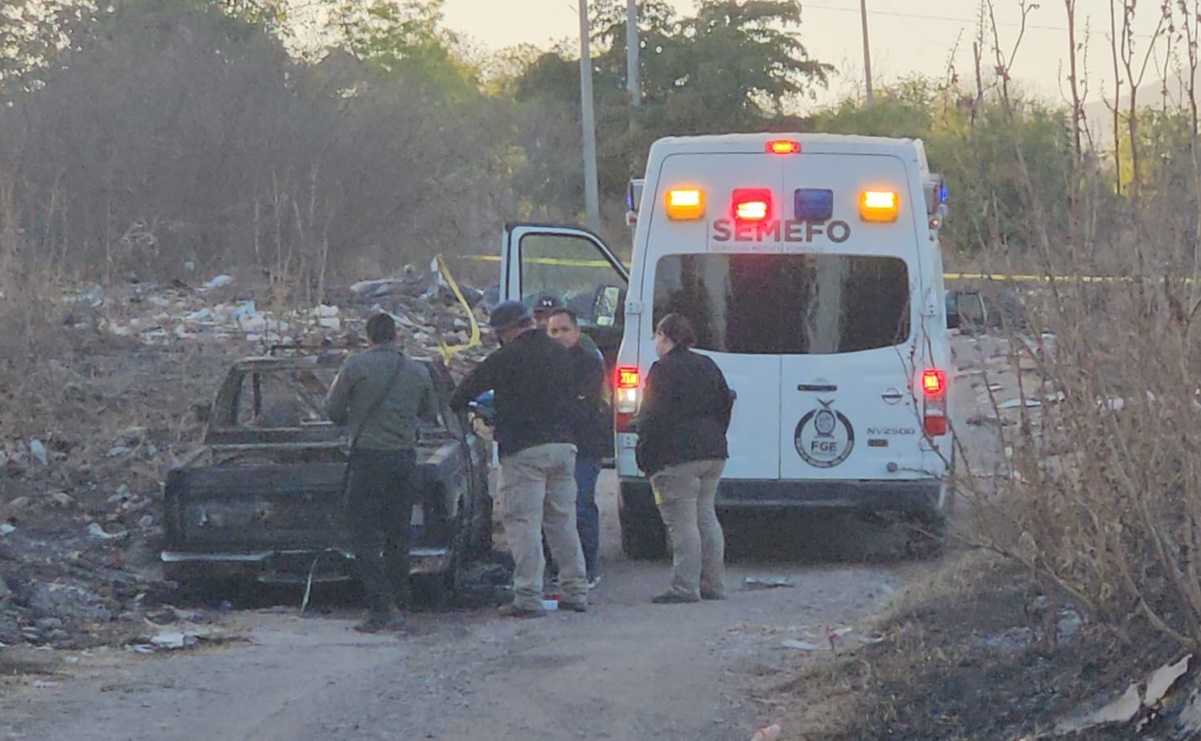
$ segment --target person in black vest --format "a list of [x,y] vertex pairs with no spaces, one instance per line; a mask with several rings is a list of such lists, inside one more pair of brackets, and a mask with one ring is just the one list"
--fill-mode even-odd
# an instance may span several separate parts
[[635,457],[640,468],[650,477],[656,501],[671,540],[673,559],[671,589],[653,598],[656,604],[690,603],[705,599],[724,599],[724,535],[715,510],[716,493],[728,454],[727,435],[734,398],[720,369],[712,359],[691,350],[697,337],[689,321],[680,314],[668,314],[659,322],[654,339],[659,359],[649,369],[644,397],[636,423],[638,438]]

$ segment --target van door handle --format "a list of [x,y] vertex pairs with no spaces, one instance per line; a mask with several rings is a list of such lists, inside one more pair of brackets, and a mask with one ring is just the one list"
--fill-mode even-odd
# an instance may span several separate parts
[[833,384],[801,384],[797,386],[797,390],[804,392],[828,393],[837,391],[837,386]]

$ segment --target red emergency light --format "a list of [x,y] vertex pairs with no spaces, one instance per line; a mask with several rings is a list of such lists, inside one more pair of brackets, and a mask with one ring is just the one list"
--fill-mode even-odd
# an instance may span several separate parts
[[755,222],[768,220],[772,213],[772,194],[771,189],[755,188],[753,189],[734,189],[732,197],[732,213],[736,220],[746,222]]
[[788,140],[774,140],[768,142],[766,146],[766,152],[773,154],[798,154],[801,150],[800,142]]

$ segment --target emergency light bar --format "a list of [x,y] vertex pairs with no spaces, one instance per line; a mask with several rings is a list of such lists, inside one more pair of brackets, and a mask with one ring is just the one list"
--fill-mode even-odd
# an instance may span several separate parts
[[828,189],[803,188],[795,190],[794,197],[794,217],[800,221],[825,222],[833,217],[834,195],[832,190]]
[[675,220],[696,220],[704,216],[705,210],[705,200],[704,191],[698,188],[682,188],[667,190],[666,199],[666,207],[668,218]]
[[899,195],[896,191],[868,190],[862,192],[860,196],[860,215],[863,220],[868,222],[891,223],[897,220],[899,213]]
[[735,218],[740,221],[765,221],[771,216],[772,194],[771,189],[759,188],[753,189],[734,189],[732,197],[732,212]]
[[768,142],[766,146],[766,151],[771,154],[797,154],[801,152],[801,146],[799,142],[787,140],[774,140]]

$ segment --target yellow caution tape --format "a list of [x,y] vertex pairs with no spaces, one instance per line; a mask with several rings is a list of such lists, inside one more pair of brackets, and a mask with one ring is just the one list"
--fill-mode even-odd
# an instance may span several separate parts
[[[531,258],[522,260],[523,264],[532,264],[577,267],[612,267],[611,263],[603,259],[593,260],[554,258]],[[501,257],[493,255],[469,255],[461,257],[463,259],[490,262],[499,262]]]
[[435,256],[435,262],[439,273],[449,286],[457,299],[467,314],[471,331],[469,340],[465,345],[447,346],[439,334],[438,341],[439,351],[445,363],[449,364],[452,357],[457,353],[480,344],[481,338],[481,332],[473,311],[463,295],[457,283],[451,274],[441,254]]

